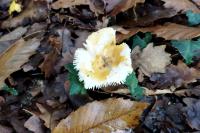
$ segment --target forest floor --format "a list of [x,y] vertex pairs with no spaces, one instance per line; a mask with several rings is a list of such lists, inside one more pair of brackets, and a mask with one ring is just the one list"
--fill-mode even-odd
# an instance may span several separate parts
[[200,0],[27,0],[0,0],[0,133],[51,133],[80,133],[84,132],[97,133],[181,133],[185,132],[196,133],[200,132]]

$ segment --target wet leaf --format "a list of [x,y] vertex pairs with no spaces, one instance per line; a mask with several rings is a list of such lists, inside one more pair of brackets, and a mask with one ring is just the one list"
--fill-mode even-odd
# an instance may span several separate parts
[[89,5],[90,4],[90,0],[59,0],[57,1],[53,3],[52,2],[52,7],[55,9],[64,8],[68,8],[73,6],[82,5]]
[[187,11],[186,14],[187,18],[188,16],[188,21],[189,25],[193,25],[191,26],[196,25],[200,24],[200,13],[194,13],[191,11]]
[[27,41],[23,41],[25,40],[21,39],[16,42],[8,49],[3,53],[0,56],[0,88],[3,87],[4,81],[10,74],[20,69],[21,66],[28,61],[29,57],[35,53],[35,51],[40,44],[40,42],[39,40],[34,38],[34,39],[29,40]]
[[196,40],[198,41],[188,40],[177,40],[171,41],[173,47],[177,48],[179,52],[183,57],[185,60],[186,64],[191,64],[193,61],[193,57],[197,57],[200,56],[200,39]]
[[141,99],[143,95],[143,88],[138,85],[138,80],[135,74],[136,73],[131,73],[126,79],[125,85],[126,84],[127,85],[129,90],[130,90],[131,94],[133,97],[133,98],[137,99]]
[[167,8],[172,8],[176,10],[178,12],[187,12],[185,11],[190,10],[196,13],[200,13],[200,9],[193,3],[189,0],[162,0],[164,3],[165,1],[164,6]]
[[136,102],[128,100],[111,98],[106,100],[100,101],[95,101],[91,103],[85,105],[69,115],[66,119],[62,120],[53,131],[53,133],[66,133],[71,132],[75,133],[88,132],[110,132],[115,131],[120,129],[133,128],[139,124],[139,118],[143,111],[148,105],[147,103],[141,102]]
[[42,128],[42,124],[39,118],[40,117],[38,117],[35,115],[31,116],[24,124],[24,128],[25,127],[30,131],[34,132],[35,133],[44,133]]
[[186,119],[190,127],[194,129],[200,130],[200,100],[192,98],[186,98],[182,100],[186,103],[187,107],[183,108],[183,109],[185,113]]
[[166,73],[162,74],[155,74],[151,75],[150,80],[156,82],[159,88],[164,87],[164,88],[172,86],[179,87],[185,85],[185,86],[190,83],[195,82],[197,78],[200,78],[200,71],[196,69],[192,68],[189,68],[186,64],[181,61],[179,61],[177,65],[171,65],[166,69]]

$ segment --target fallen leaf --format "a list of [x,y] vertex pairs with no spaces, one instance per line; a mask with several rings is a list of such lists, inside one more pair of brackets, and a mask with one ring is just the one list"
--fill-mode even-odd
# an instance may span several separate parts
[[10,123],[14,129],[16,133],[26,133],[28,131],[24,126],[24,121],[19,119],[20,118],[13,117],[10,119]]
[[196,40],[198,41],[188,40],[175,40],[171,41],[172,46],[178,49],[179,53],[182,55],[185,60],[186,64],[191,64],[193,61],[193,57],[199,57],[200,55],[200,39]]
[[20,69],[21,66],[28,61],[29,57],[35,53],[35,51],[40,44],[40,42],[39,40],[34,38],[34,39],[29,40],[27,41],[23,41],[25,40],[21,39],[16,42],[9,48],[3,53],[0,56],[0,88],[2,88],[4,83],[4,80],[12,73]]
[[45,58],[43,62],[39,67],[40,67],[42,72],[44,72],[45,76],[45,78],[49,78],[51,76],[55,74],[55,68],[54,68],[59,57],[61,51],[61,47],[62,47],[61,43],[58,37],[49,37],[49,42],[50,44],[53,48],[53,50],[45,56]]
[[55,9],[64,8],[68,8],[73,6],[82,5],[89,5],[90,4],[90,0],[59,0],[53,3],[52,4],[52,8]]
[[141,102],[136,102],[128,100],[112,98],[109,99],[101,101],[95,101],[84,106],[80,108],[76,111],[72,113],[65,119],[60,122],[53,131],[53,133],[67,133],[71,132],[75,133],[90,132],[111,132],[116,130],[128,128],[137,126],[139,123],[139,118],[143,111],[148,105],[147,103]]
[[200,71],[196,69],[192,68],[189,68],[186,64],[181,61],[179,61],[177,65],[171,65],[166,69],[166,73],[162,74],[152,74],[150,78],[150,80],[156,82],[157,86],[157,87],[161,88],[162,87],[166,88],[170,86],[181,87],[179,86],[185,85],[185,86],[190,83],[195,82],[197,78],[200,78]]
[[48,128],[52,129],[56,126],[57,122],[56,124],[54,120],[53,122],[51,118],[52,118],[52,113],[43,106],[42,104],[36,103],[36,105],[40,111],[42,113],[37,116],[44,121],[44,125]]
[[190,10],[196,13],[200,13],[200,9],[193,3],[189,0],[162,0],[164,3],[165,1],[164,6],[167,8],[172,8],[176,10],[178,12],[180,12],[181,10],[182,13],[188,11],[186,10]]
[[[149,76],[153,73],[165,73],[166,67],[166,66],[170,64],[171,62],[170,54],[166,53],[165,50],[166,45],[158,46],[153,47],[153,43],[151,43],[145,48],[144,48],[137,62],[140,69],[145,75]],[[134,60],[133,61],[134,63]]]
[[9,33],[4,35],[0,37],[0,54],[5,50],[13,43],[18,39],[24,35],[27,31],[27,27],[19,27]]
[[18,39],[24,35],[27,31],[27,27],[19,27],[9,33],[4,35],[5,36],[1,36],[0,39],[0,43],[4,41],[6,41]]
[[142,15],[137,15],[136,18],[130,18],[130,16],[126,18],[128,19],[123,19],[119,20],[119,25],[129,28],[138,26],[140,27],[144,27],[150,25],[151,25],[156,21],[167,18],[170,18],[178,14],[177,13],[174,9],[164,9],[156,6],[148,5],[146,6],[145,6],[140,10],[143,10],[144,14],[143,12],[144,15],[140,16]]
[[15,1],[17,0],[12,0],[11,5],[10,3],[9,11],[8,11],[10,15],[14,12],[15,12],[15,11],[19,13],[20,11],[21,13],[21,5],[20,4]]
[[184,109],[186,119],[190,127],[194,129],[200,130],[200,100],[199,100],[192,98],[184,98],[183,100],[185,104],[186,102],[187,107],[183,108],[183,111]]
[[162,26],[160,25],[152,27],[140,28],[131,28],[126,30],[131,31],[127,34],[118,34],[117,38],[117,42],[121,42],[125,39],[127,39],[139,32],[139,31],[144,32],[152,32],[152,34],[156,34],[159,37],[161,37],[167,40],[182,40],[191,39],[200,36],[200,27],[190,27],[178,24],[172,23],[167,23]]
[[23,25],[27,24],[27,20],[31,20],[31,22],[40,21],[40,20],[44,20],[46,19],[48,15],[46,14],[48,13],[47,10],[47,4],[44,2],[31,0],[26,8],[17,16],[13,18],[9,18],[1,23],[0,27],[1,27],[2,29],[13,28]]
[[199,6],[200,6],[200,1],[198,0],[191,0],[194,2]]
[[24,124],[24,128],[25,127],[30,131],[34,132],[35,133],[45,133],[43,131],[41,122],[39,118],[35,115],[31,116]]
[[138,3],[143,3],[146,1],[144,0],[122,0],[121,2],[116,5],[113,9],[111,13],[111,16],[114,16],[121,12],[123,12],[131,8],[135,8]]
[[12,128],[7,127],[2,125],[0,125],[0,129],[1,133],[13,133],[13,132]]

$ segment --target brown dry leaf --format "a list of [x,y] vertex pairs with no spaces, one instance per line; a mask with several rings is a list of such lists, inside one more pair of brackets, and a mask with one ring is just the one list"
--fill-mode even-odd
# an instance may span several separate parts
[[193,3],[189,0],[162,0],[164,3],[165,1],[164,6],[167,8],[172,8],[176,10],[178,12],[185,12],[189,10],[190,10],[196,13],[200,13],[200,9]]
[[71,133],[100,132],[109,133],[113,131],[115,131],[119,129],[123,129],[137,126],[139,123],[139,118],[143,111],[148,105],[147,103],[141,102],[136,102],[119,98],[120,99],[113,98],[111,98],[106,100],[100,101],[95,101],[84,106],[79,108],[78,110],[72,113],[65,119],[61,121],[53,131],[53,133]]
[[82,5],[89,5],[90,4],[90,0],[59,0],[53,3],[52,4],[52,8],[55,9],[64,8],[68,8],[73,6]]
[[117,36],[117,40],[118,42],[122,42],[124,39],[128,39],[130,37],[134,35],[138,32],[151,32],[159,37],[165,38],[167,40],[182,40],[191,39],[200,36],[200,27],[190,27],[178,24],[172,23],[167,23],[162,26],[160,25],[152,27],[140,28],[134,28],[128,29],[126,30],[131,31],[127,34],[118,34]]
[[157,46],[153,47],[153,43],[149,43],[146,48],[144,48],[142,52],[137,60],[137,61],[132,60],[134,61],[132,62],[138,62],[138,65],[140,69],[145,75],[149,76],[153,73],[164,73],[166,69],[166,66],[170,64],[171,62],[170,54],[166,53],[165,50],[166,45]]
[[147,8],[144,14],[146,15],[142,16],[138,16],[137,19],[133,18],[127,18],[127,20],[120,20],[123,22],[119,22],[119,25],[129,28],[139,26],[143,27],[146,26],[153,24],[154,21],[165,18],[170,18],[178,14],[177,13],[174,9],[165,9],[152,6],[151,8],[151,6]]
[[20,65],[21,66],[28,61],[29,57],[35,53],[35,51],[40,44],[40,42],[39,40],[34,38],[28,41],[23,41],[25,40],[21,39],[16,42],[9,48],[3,53],[0,56],[0,88],[3,87],[4,81],[10,74],[20,69]]
[[[21,13],[17,16],[13,18],[10,17],[10,18],[2,22],[1,26],[0,26],[2,29],[13,28],[23,25],[27,23],[27,19],[28,20],[32,20],[31,21],[32,22],[43,20],[45,20],[47,18],[48,14],[47,10],[47,6],[46,2],[37,1],[31,0],[28,5],[26,9]],[[30,21],[28,21],[29,23]]]
[[131,8],[135,8],[138,3],[143,3],[146,1],[144,0],[121,0],[121,2],[115,6],[111,13],[112,16],[114,16],[121,12],[123,12]]
[[51,117],[52,115],[42,104],[36,103],[36,105],[40,111],[41,113],[42,114],[38,115],[39,118],[43,120],[44,120],[45,123],[43,124],[48,128],[53,129],[56,125],[56,123],[51,120]]
[[24,124],[24,128],[25,126],[28,130],[29,128],[29,131],[31,131],[35,133],[45,133],[43,131],[41,122],[39,118],[35,115],[31,116]]
[[200,6],[200,0],[191,0],[194,2],[199,6]]
[[43,62],[39,67],[41,68],[41,71],[45,73],[45,78],[48,78],[55,73],[55,71],[54,66],[55,66],[57,61],[60,54],[61,48],[61,43],[58,37],[49,37],[49,42],[51,46],[52,44],[53,49],[54,50],[50,51],[51,52],[47,54]]
[[12,128],[1,125],[0,124],[0,129],[1,133],[13,133],[13,129]]
[[166,73],[162,74],[155,74],[151,75],[150,80],[156,82],[158,87],[160,88],[162,87],[166,88],[170,86],[181,87],[179,86],[185,85],[185,86],[190,83],[195,82],[197,78],[200,78],[200,71],[194,68],[189,68],[186,64],[181,61],[179,61],[177,67],[176,65],[172,65],[170,66],[166,69]]

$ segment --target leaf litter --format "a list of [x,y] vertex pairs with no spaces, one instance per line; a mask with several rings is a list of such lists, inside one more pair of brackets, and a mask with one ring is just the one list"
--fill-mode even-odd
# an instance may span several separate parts
[[[200,5],[198,0],[114,0],[33,0],[29,1],[21,0],[1,0],[0,5],[0,78],[0,131],[4,133],[16,132],[20,133],[33,132],[37,133],[54,132],[110,132],[114,133],[123,132],[127,133],[134,132],[200,132],[199,120],[200,76],[200,45],[199,41],[200,33],[199,26]],[[81,54],[79,62],[84,62],[77,70],[74,56],[78,50],[87,50],[91,52]],[[111,36],[110,31],[97,34],[102,30],[109,28],[116,32],[116,38]],[[87,86],[92,85],[92,89],[85,88],[88,75],[94,81],[99,77],[98,82],[93,82],[87,82]],[[108,81],[112,79],[111,83],[99,87],[97,83]],[[129,67],[130,70],[125,77],[123,73],[127,71]],[[109,76],[110,70],[114,72]],[[131,50],[126,51],[124,47]],[[121,68],[120,64],[126,66]],[[124,58],[127,56],[131,58]]]

